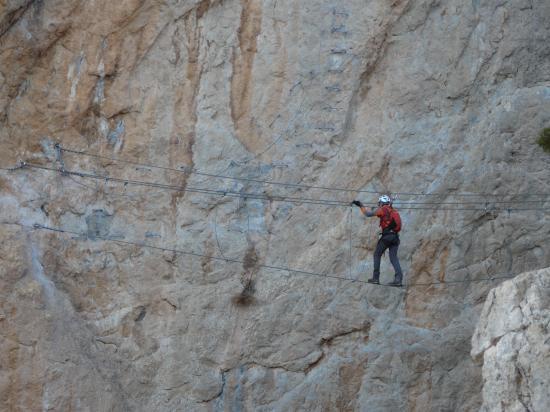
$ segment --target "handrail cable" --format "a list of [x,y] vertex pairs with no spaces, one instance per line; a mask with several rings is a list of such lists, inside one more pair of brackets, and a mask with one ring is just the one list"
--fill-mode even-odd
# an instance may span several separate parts
[[[188,174],[193,174],[224,179],[250,182],[289,187],[308,189],[316,189],[330,191],[335,191],[353,193],[384,194],[384,192],[361,189],[355,189],[325,186],[321,186],[291,183],[241,177],[229,176],[199,171],[195,169],[187,167],[179,169],[124,159],[101,155],[96,153],[90,153],[85,151],[66,148],[59,145],[60,150],[64,152],[90,157],[98,158],[115,162],[125,163],[143,167],[151,168]],[[528,193],[506,194],[468,193],[432,193],[396,192],[392,192],[393,195],[424,196],[443,196],[472,197],[493,197],[497,198],[506,197],[530,196],[545,197],[550,197],[550,193]],[[503,203],[510,203],[513,201],[503,201]],[[526,201],[519,201],[518,202],[523,203]]]
[[[30,163],[24,163],[24,167],[55,172],[64,175],[70,175],[99,180],[104,181],[110,181],[130,185],[151,187],[182,192],[190,192],[221,196],[235,197],[249,199],[285,202],[299,204],[313,204],[334,207],[348,207],[351,203],[343,201],[325,199],[307,198],[265,194],[245,192],[239,192],[228,190],[177,186],[161,183],[119,178],[106,175],[99,175],[78,171],[73,171],[62,169],[58,169]],[[446,211],[483,211],[488,212],[492,211],[513,212],[531,210],[550,211],[550,208],[503,208],[489,207],[489,202],[483,207],[462,207],[458,208],[438,207],[413,207],[402,204],[398,209],[407,210],[423,210]]]

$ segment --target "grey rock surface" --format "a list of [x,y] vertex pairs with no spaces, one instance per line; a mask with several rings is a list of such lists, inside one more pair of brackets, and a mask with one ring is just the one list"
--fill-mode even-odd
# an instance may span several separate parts
[[[550,121],[550,3],[546,0],[305,0],[9,0],[0,2],[0,168],[12,167],[19,161],[122,179],[118,182],[31,168],[0,172],[0,411],[68,410],[197,411],[245,410],[474,411],[482,405],[482,365],[470,357],[471,338],[487,293],[501,280],[485,281],[486,277],[517,274],[550,265],[550,177],[549,156],[533,142]],[[403,192],[396,201],[404,222],[399,254],[409,288],[376,288],[356,281],[370,277],[378,227],[349,207],[282,201],[276,196],[374,203],[378,192]],[[54,150],[56,141],[67,148],[164,167],[160,169]],[[112,241],[143,243],[236,261],[229,262]],[[337,276],[344,279],[323,278],[263,267],[267,265]],[[133,179],[176,186],[177,190],[122,183]],[[259,180],[352,190],[346,191],[263,184]],[[34,223],[67,229],[78,234],[31,229]],[[385,257],[381,279],[387,283],[394,276]]]
[[472,339],[472,357],[483,358],[483,400],[482,411],[546,411],[550,402],[550,333],[549,329],[550,319],[550,268],[526,273],[504,283],[490,292],[485,303],[479,322]]

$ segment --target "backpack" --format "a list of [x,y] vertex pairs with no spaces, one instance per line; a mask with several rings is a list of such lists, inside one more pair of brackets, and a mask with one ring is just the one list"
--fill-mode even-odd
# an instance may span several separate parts
[[389,229],[397,233],[401,232],[402,226],[402,222],[399,213],[394,208],[387,206],[389,207],[383,207],[384,212],[385,216],[384,216],[382,225],[385,229]]

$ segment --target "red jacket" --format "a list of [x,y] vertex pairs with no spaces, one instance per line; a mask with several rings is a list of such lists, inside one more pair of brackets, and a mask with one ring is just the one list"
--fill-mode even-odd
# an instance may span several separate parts
[[380,207],[375,211],[375,215],[380,218],[380,226],[382,230],[388,229],[392,230],[397,234],[401,229],[402,225],[400,216],[396,209],[395,209],[389,205],[385,205]]

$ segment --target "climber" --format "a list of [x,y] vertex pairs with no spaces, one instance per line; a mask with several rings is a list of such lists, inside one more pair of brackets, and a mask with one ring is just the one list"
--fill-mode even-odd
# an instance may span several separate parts
[[359,207],[363,215],[367,217],[372,217],[377,216],[380,220],[380,227],[382,231],[374,253],[374,266],[373,277],[367,282],[379,285],[380,267],[381,258],[386,249],[389,249],[389,257],[395,271],[395,280],[388,285],[398,287],[402,286],[402,272],[397,254],[399,243],[400,245],[399,233],[401,229],[401,219],[399,213],[392,206],[392,200],[390,196],[384,195],[379,197],[378,208],[371,208],[369,211],[360,201],[354,200],[351,204]]

